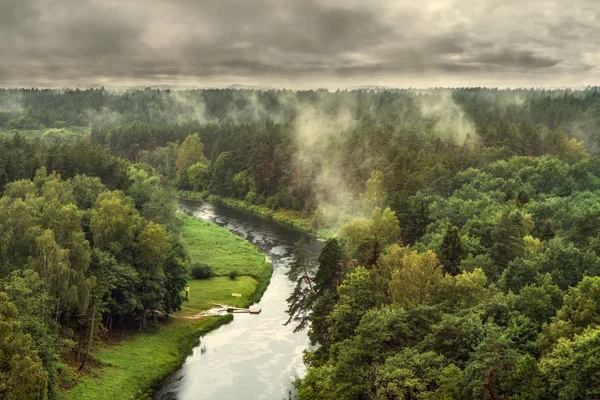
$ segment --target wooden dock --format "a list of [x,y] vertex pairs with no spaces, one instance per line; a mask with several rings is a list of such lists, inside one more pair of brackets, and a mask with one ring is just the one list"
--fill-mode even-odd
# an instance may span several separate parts
[[225,311],[229,313],[243,313],[258,314],[262,311],[261,307],[257,306],[258,305],[253,305],[248,308],[241,308],[215,303],[212,304],[220,308],[217,310]]

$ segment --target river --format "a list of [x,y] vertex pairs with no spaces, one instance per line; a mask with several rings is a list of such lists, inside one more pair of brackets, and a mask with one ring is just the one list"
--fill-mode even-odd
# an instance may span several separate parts
[[248,399],[280,400],[296,398],[292,382],[306,373],[303,362],[303,352],[309,345],[306,331],[293,333],[293,325],[283,326],[288,317],[285,311],[287,298],[294,288],[285,275],[293,258],[294,244],[303,237],[307,238],[312,254],[317,255],[323,245],[303,233],[273,221],[250,215],[218,204],[187,202],[181,201],[181,207],[183,211],[198,218],[215,223],[244,238],[253,244],[264,254],[271,257],[274,271],[270,283],[259,304],[263,311],[258,315],[235,314],[234,321],[204,336],[180,369],[167,378],[160,389],[154,394],[154,400],[243,400]]

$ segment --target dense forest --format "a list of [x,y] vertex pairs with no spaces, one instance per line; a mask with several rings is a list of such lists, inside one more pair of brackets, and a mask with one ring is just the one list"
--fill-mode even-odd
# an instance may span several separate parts
[[[0,393],[19,398],[51,398],[56,391],[63,361],[70,357],[84,365],[93,337],[103,330],[140,328],[156,311],[168,314],[180,307],[187,274],[187,259],[178,238],[173,189],[197,191],[276,209],[301,210],[311,215],[313,230],[333,233],[316,262],[310,259],[304,244],[299,242],[290,278],[297,284],[288,302],[290,321],[300,329],[307,327],[315,350],[306,354],[307,376],[297,383],[301,399],[583,399],[600,397],[600,359],[595,359],[600,338],[600,91],[596,87],[580,91],[466,89],[325,91],[147,90],[100,90],[0,90],[0,299],[0,383]],[[30,390],[16,396],[16,387]]]

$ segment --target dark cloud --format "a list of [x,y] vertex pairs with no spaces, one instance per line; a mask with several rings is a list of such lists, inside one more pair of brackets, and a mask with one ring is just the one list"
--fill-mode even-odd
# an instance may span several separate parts
[[506,49],[499,52],[491,53],[481,53],[475,60],[481,63],[495,65],[505,67],[509,67],[529,69],[548,68],[556,65],[561,61],[550,57],[544,57],[535,55],[532,51],[513,51],[509,49]]
[[594,0],[573,0],[567,8],[562,0],[423,0],[416,2],[401,2],[390,0],[185,0],[2,0],[0,4],[0,83],[6,85],[25,83],[138,83],[227,84],[241,83],[313,86],[352,86],[359,84],[409,85],[446,84],[496,85],[500,82],[514,85],[549,84],[594,84],[600,76],[597,66],[600,59],[596,44],[600,38],[600,5]]

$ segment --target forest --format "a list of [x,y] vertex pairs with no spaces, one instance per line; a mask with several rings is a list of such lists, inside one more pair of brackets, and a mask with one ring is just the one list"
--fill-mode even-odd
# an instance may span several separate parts
[[296,285],[288,301],[289,324],[308,331],[313,350],[305,354],[307,376],[296,382],[300,399],[587,399],[600,397],[600,359],[596,359],[600,336],[600,88],[580,90],[507,90],[476,88],[413,90],[294,91],[288,90],[90,90],[0,89],[0,276],[0,396],[9,399],[54,399],[62,384],[66,363],[83,369],[93,344],[105,331],[143,329],[148,319],[180,309],[189,269],[189,257],[182,247],[174,199],[179,191],[192,191],[273,209],[294,210],[310,215],[312,230],[328,239],[317,261],[310,258],[305,243],[298,243],[294,263],[287,275]]

